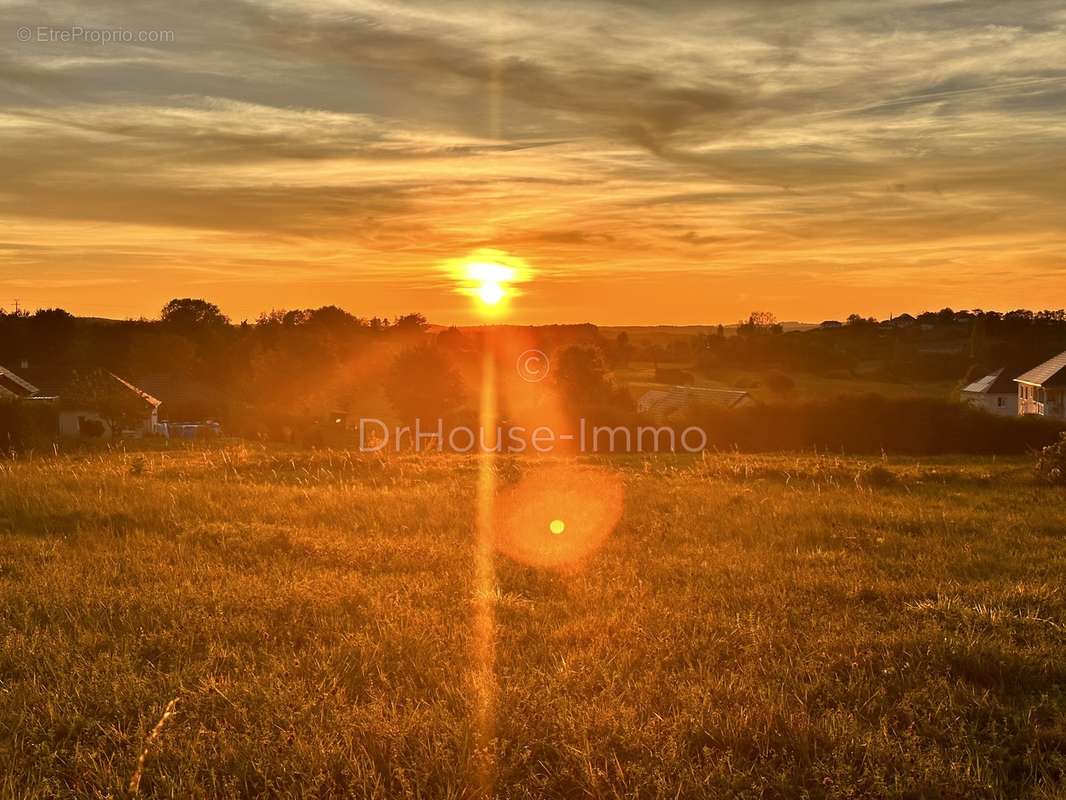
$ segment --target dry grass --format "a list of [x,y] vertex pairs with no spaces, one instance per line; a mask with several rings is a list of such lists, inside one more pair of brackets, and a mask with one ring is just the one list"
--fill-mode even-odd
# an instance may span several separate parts
[[[627,510],[611,539],[583,568],[559,573],[498,561],[496,793],[502,797],[1052,798],[1062,796],[1066,771],[1066,534],[1062,490],[1035,484],[1024,461],[948,460],[875,464],[842,458],[721,456],[603,461],[624,474]],[[235,447],[189,452],[92,455],[0,463],[0,797],[125,797],[147,742],[153,742],[136,787],[143,797],[469,797],[477,793],[471,687],[475,463],[461,457],[378,458]],[[533,466],[522,460],[499,464],[501,481],[513,482]],[[173,697],[181,708],[153,740],[161,711]]]

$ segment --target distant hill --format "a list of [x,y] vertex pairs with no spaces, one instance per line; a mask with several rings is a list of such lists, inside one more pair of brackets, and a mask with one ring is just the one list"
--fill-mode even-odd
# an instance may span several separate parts
[[[708,325],[683,325],[677,326],[669,325],[647,326],[598,326],[601,333],[606,336],[615,336],[619,333],[625,332],[631,337],[638,335],[651,336],[661,335],[666,336],[677,335],[692,336],[702,333],[715,333],[719,327],[716,323]],[[795,321],[785,321],[780,323],[785,332],[810,330],[818,327],[818,323],[810,323]],[[728,333],[735,333],[738,324],[722,325]]]
[[[592,323],[574,323],[570,324],[553,324],[519,325],[510,324],[490,325],[455,326],[463,332],[478,332],[486,330],[553,330],[579,329],[593,327],[606,337],[613,338],[623,332],[627,333],[631,338],[635,336],[668,338],[676,336],[692,337],[698,334],[717,333],[718,324],[696,325],[657,325],[605,326]],[[819,324],[795,321],[781,322],[784,332],[805,331],[817,328]],[[440,332],[453,326],[430,324],[429,332]],[[737,323],[722,325],[728,334],[736,333]]]

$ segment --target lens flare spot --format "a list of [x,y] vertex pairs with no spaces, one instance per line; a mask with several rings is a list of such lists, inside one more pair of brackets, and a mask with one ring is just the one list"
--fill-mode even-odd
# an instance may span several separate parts
[[590,466],[553,465],[536,468],[525,474],[519,482],[505,489],[498,495],[494,511],[494,531],[497,549],[512,559],[532,566],[563,568],[581,564],[599,549],[617,524],[623,508],[623,484],[618,472]]

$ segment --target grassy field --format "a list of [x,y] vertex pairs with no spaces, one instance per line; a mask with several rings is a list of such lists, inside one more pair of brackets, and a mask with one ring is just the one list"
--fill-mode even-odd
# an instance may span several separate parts
[[[471,797],[479,795],[479,766],[491,762],[494,795],[509,798],[685,797],[808,798],[1056,798],[1066,792],[1066,494],[1034,483],[1026,460],[865,461],[807,456],[665,457],[599,462],[624,480],[622,521],[598,551],[579,566],[550,571],[496,558],[495,740],[488,752],[474,752],[475,461],[465,456],[373,457],[233,447],[204,450],[71,456],[0,463],[0,797]],[[529,459],[497,463],[500,484],[513,485],[543,467]]]
[[[763,384],[768,373],[786,374],[795,384],[786,397],[793,400],[820,400],[831,399],[841,395],[876,394],[889,398],[918,397],[942,399],[957,398],[957,383],[949,381],[932,381],[920,383],[897,382],[858,377],[827,377],[800,371],[764,370],[742,370],[734,368],[721,368],[710,378],[695,374],[695,385],[711,388],[737,389],[742,388],[758,400],[766,401],[783,399],[767,389]],[[655,366],[648,362],[633,362],[629,367],[614,369],[613,374],[616,380],[628,387],[636,398],[650,389],[669,389],[670,385],[655,382]],[[662,366],[694,371],[691,364],[682,363],[670,364],[664,363]]]

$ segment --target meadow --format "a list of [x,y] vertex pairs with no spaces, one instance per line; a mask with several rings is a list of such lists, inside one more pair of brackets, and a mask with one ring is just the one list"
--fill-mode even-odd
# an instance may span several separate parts
[[[598,550],[579,564],[555,570],[495,558],[495,738],[480,750],[474,724],[476,458],[439,455],[389,456],[227,445],[166,451],[87,453],[0,461],[0,798],[241,797],[477,798],[488,762],[493,796],[504,798],[1056,798],[1066,791],[1066,493],[1033,480],[1030,458],[864,459],[808,455],[631,457],[583,462],[619,474],[625,491],[622,520]],[[534,459],[508,459],[494,465],[501,486],[513,485],[545,466]]]
[[[744,369],[721,367],[715,369],[713,379],[697,375],[693,384],[701,387],[732,390],[742,389],[759,401],[802,400],[827,400],[843,395],[874,394],[893,399],[914,397],[944,399],[957,396],[958,381],[929,381],[913,382],[881,380],[854,376],[829,377],[798,370],[783,370],[753,367]],[[655,382],[655,365],[649,362],[634,362],[627,367],[613,369],[613,375],[628,388],[635,399],[650,390],[669,390],[673,385]],[[776,394],[767,387],[767,375],[786,375],[794,386],[784,395]],[[690,370],[692,366],[686,362],[664,363],[659,366]]]

